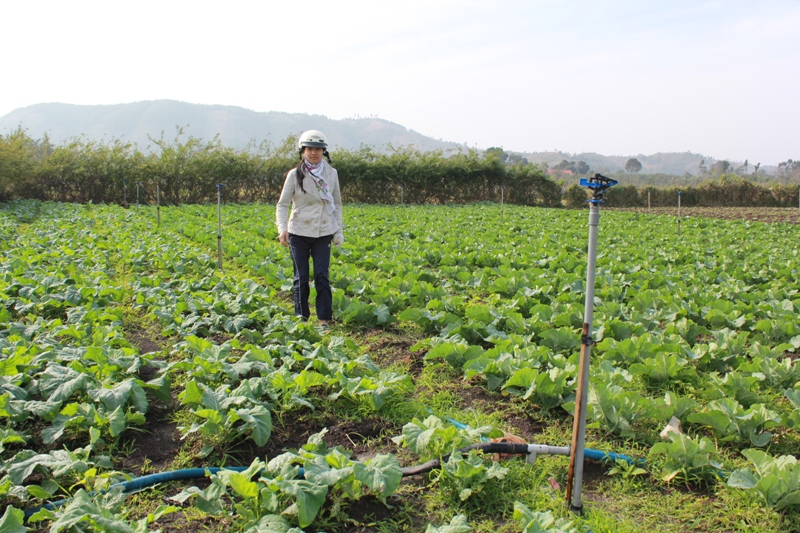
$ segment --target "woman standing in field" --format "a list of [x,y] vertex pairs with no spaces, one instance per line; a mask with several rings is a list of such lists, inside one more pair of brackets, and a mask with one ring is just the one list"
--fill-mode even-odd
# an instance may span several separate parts
[[[300,135],[298,142],[300,164],[288,172],[276,210],[277,226],[281,245],[290,247],[294,270],[294,306],[296,315],[307,321],[310,315],[309,304],[309,260],[313,261],[317,317],[321,326],[326,329],[332,317],[332,296],[329,279],[331,243],[339,246],[343,243],[342,204],[337,171],[331,166],[325,137],[320,131],[310,130]],[[291,204],[291,217],[288,211]]]

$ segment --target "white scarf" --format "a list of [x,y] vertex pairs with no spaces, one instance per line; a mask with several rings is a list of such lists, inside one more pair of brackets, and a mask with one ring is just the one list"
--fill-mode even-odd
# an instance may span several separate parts
[[[310,163],[307,159],[304,158],[303,163],[303,170],[310,175],[324,203],[326,209],[331,215],[335,210],[334,199],[328,187],[328,184],[323,175],[326,169],[325,166],[325,161],[321,161],[315,164]],[[318,170],[320,174],[315,174],[313,170]]]

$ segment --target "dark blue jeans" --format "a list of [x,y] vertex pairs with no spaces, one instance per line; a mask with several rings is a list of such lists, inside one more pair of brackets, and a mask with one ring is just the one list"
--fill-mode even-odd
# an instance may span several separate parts
[[329,278],[329,272],[332,235],[315,238],[289,234],[289,242],[294,268],[294,282],[293,289],[295,314],[307,320],[310,316],[309,303],[309,296],[310,292],[309,283],[310,276],[309,259],[313,261],[315,287],[316,291],[316,312],[319,320],[332,320],[332,296]]

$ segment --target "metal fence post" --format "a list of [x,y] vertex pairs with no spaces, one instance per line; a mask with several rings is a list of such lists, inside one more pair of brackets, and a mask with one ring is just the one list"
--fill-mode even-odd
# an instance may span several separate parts
[[224,184],[217,184],[218,208],[218,232],[217,236],[218,246],[218,268],[222,270],[222,249],[221,216],[221,190]]
[[157,226],[160,227],[161,216],[160,215],[160,184],[157,184]]

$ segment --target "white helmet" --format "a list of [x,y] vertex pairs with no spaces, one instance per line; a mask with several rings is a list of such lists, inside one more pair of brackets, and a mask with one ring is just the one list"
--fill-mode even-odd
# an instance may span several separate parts
[[316,147],[326,149],[327,147],[327,143],[326,138],[323,133],[317,130],[308,130],[301,134],[298,140],[298,149],[302,150],[305,147]]

